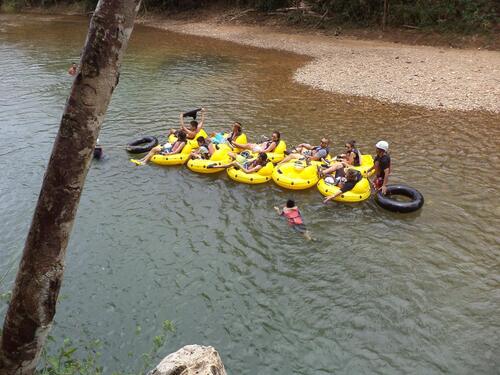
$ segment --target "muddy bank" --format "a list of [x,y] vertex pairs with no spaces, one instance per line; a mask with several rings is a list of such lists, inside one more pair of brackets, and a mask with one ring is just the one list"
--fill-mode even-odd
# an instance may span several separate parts
[[500,111],[500,52],[477,50],[459,50],[447,48],[403,45],[394,43],[371,41],[363,41],[330,36],[277,31],[271,27],[220,24],[212,22],[196,22],[158,18],[143,18],[137,21],[144,25],[187,34],[217,38],[250,46],[283,50],[313,57],[311,62],[297,71],[294,77],[297,82],[320,89],[343,94],[374,98],[382,101],[421,106],[434,109]]

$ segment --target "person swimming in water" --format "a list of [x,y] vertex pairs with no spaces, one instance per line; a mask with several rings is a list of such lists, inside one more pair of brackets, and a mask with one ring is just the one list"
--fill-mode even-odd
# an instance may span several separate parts
[[75,76],[77,72],[77,68],[78,68],[77,64],[73,62],[71,66],[68,70],[68,74],[72,76]]
[[281,210],[275,206],[274,208],[280,216],[284,216],[287,220],[292,229],[304,236],[304,239],[311,240],[312,238],[304,222],[301,214],[298,208],[293,200],[289,199],[286,203],[285,207]]

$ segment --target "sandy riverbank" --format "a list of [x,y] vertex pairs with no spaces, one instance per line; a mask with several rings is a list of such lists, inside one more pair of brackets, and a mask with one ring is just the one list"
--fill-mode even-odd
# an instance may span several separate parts
[[176,32],[216,38],[250,46],[283,50],[313,57],[312,61],[297,71],[294,77],[297,82],[320,89],[343,94],[374,98],[382,101],[421,106],[434,109],[467,110],[484,110],[500,113],[500,51],[462,50],[446,48],[405,45],[387,42],[365,41],[319,35],[277,31],[270,27],[219,24],[214,22],[193,22],[185,20],[173,20],[158,18],[142,18],[138,22],[145,25]]

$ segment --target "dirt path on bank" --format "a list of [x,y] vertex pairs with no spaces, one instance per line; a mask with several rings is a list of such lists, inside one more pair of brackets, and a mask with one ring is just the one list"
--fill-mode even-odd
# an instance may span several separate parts
[[320,89],[343,94],[369,97],[388,102],[415,105],[435,109],[468,110],[485,110],[500,113],[500,51],[462,50],[446,48],[404,45],[386,42],[364,41],[320,35],[279,32],[270,27],[231,25],[208,22],[196,22],[150,18],[137,21],[142,24],[175,32],[215,38],[257,47],[283,50],[313,57],[312,61],[297,71],[294,77],[296,81]]

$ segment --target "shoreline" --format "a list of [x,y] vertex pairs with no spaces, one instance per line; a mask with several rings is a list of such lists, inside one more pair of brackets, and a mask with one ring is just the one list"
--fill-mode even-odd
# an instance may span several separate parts
[[374,99],[387,103],[419,106],[429,109],[437,109],[467,111],[483,111],[500,113],[500,52],[477,50],[459,50],[440,47],[418,46],[367,40],[359,40],[306,33],[283,32],[267,26],[232,25],[225,23],[204,22],[172,19],[160,17],[143,17],[136,20],[137,24],[173,32],[197,36],[208,37],[254,47],[290,52],[311,57],[311,61],[296,71],[293,78],[296,82],[318,89],[334,93]]
[[[341,36],[335,36],[303,29],[285,28],[275,25],[236,24],[208,16],[201,21],[189,18],[169,17],[164,15],[144,16],[136,18],[136,24],[177,33],[213,38],[253,47],[277,50],[309,57],[310,61],[296,71],[293,76],[294,81],[312,88],[343,95],[372,99],[385,103],[415,106],[433,110],[484,111],[491,113],[500,113],[500,51],[424,46],[374,40],[362,40]],[[83,16],[78,9],[54,9],[41,12],[41,16]],[[38,14],[31,10],[19,14]]]

